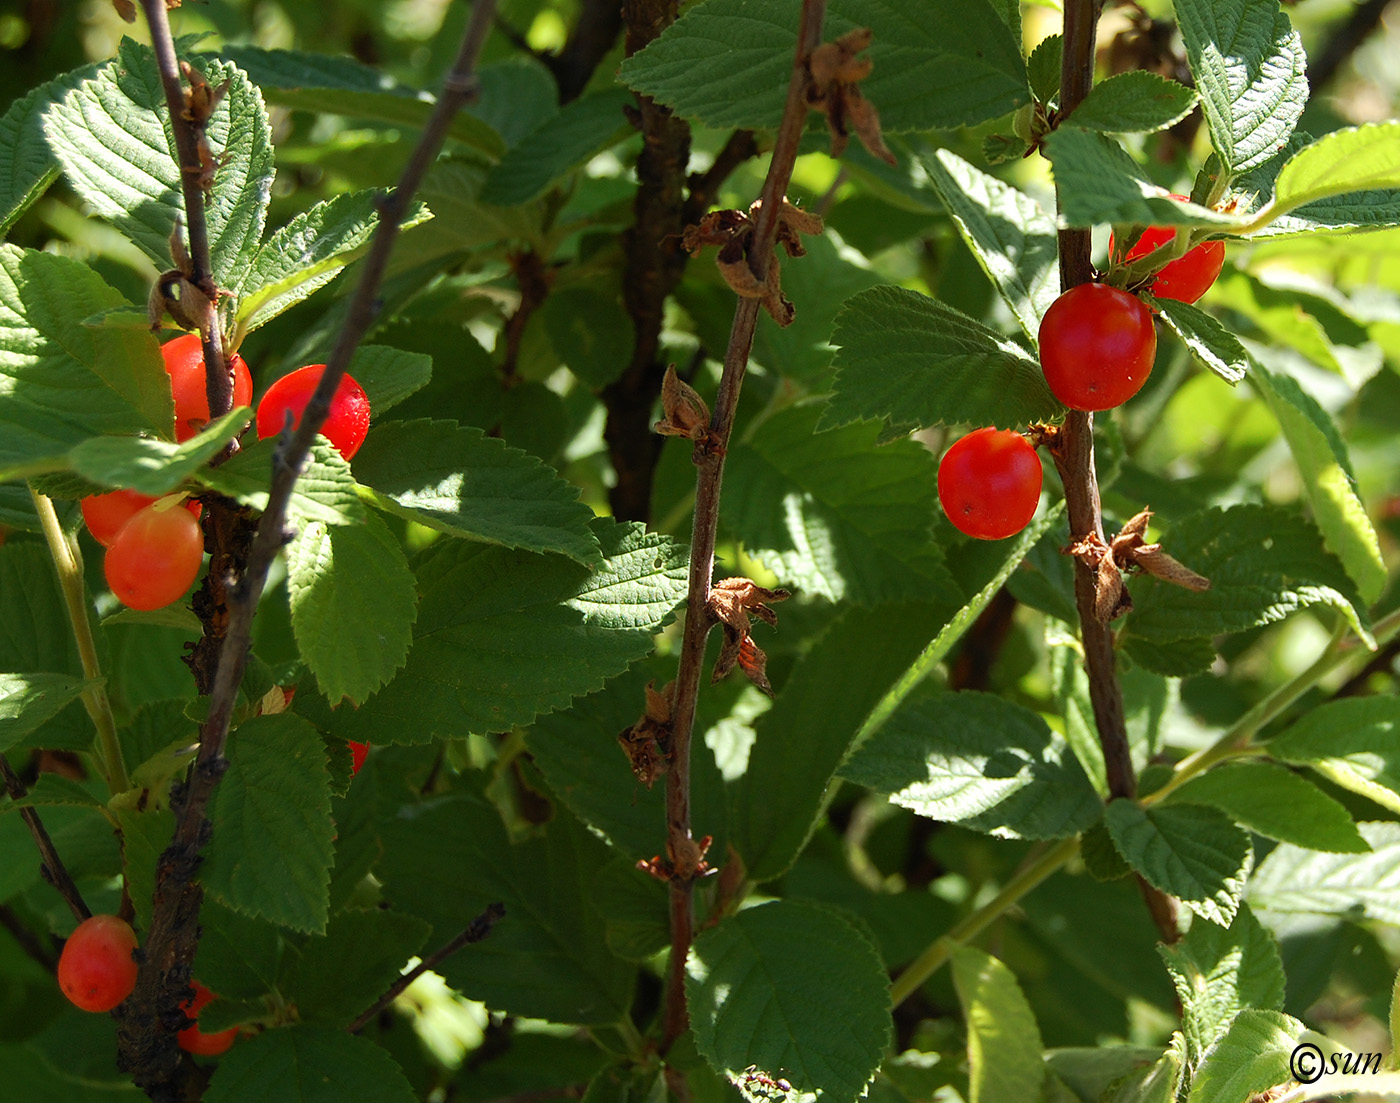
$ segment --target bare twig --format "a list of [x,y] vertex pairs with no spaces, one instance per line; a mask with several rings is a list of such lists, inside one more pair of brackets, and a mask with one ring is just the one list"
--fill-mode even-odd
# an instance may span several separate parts
[[[670,768],[665,778],[669,854],[684,855],[696,847],[691,834],[690,799],[690,747],[706,642],[713,620],[708,612],[725,456],[761,305],[756,298],[739,298],[711,421],[711,437],[719,447],[696,450],[697,485],[689,571],[688,602],[673,701]],[[760,284],[764,281],[776,238],[780,208],[789,183],[807,113],[807,58],[820,42],[825,13],[825,0],[803,0],[800,29],[788,94],[753,231],[748,263]],[[671,947],[661,1049],[663,1053],[685,1031],[688,1020],[684,994],[684,967],[693,934],[693,871],[682,870],[670,882]]]
[[[491,25],[495,0],[477,0],[453,68],[444,80],[441,95],[394,192],[381,203],[379,222],[350,305],[344,328],[298,428],[282,439],[274,460],[269,498],[247,558],[247,572],[230,593],[230,617],[215,675],[198,757],[188,780],[171,795],[178,818],[174,840],[159,860],[152,923],[145,942],[146,959],[119,1029],[120,1063],[156,1103],[177,1099],[179,1058],[174,1036],[185,1020],[177,1005],[189,992],[190,966],[198,940],[198,917],[203,893],[194,878],[210,830],[206,810],[227,763],[223,756],[236,695],[250,647],[252,620],[272,562],[285,541],[286,508],[312,442],[326,418],[332,396],[355,349],[377,313],[377,294],[399,227],[414,194],[445,139],[450,119],[475,91],[474,63]],[[162,19],[152,19],[152,37],[169,37],[161,0],[144,0],[147,9],[160,8]]]
[[504,904],[492,903],[460,933],[447,943],[396,980],[376,1001],[351,1023],[347,1029],[351,1033],[358,1033],[371,1022],[418,978],[467,945],[481,941],[489,935],[492,929],[506,914]]
[[[67,870],[37,812],[33,807],[23,807],[19,812],[34,839],[41,856],[41,869],[45,879],[51,883],[67,903],[75,918],[80,922],[90,917],[91,913],[75,883]],[[27,794],[27,789],[4,755],[0,753],[0,774],[5,790],[12,800],[22,800]]]

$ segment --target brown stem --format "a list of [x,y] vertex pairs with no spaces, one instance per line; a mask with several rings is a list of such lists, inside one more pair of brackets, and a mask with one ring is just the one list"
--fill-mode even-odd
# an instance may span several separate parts
[[496,923],[506,915],[505,906],[498,902],[491,904],[460,933],[443,946],[400,977],[368,1008],[349,1025],[348,1031],[353,1034],[359,1032],[371,1022],[418,978],[467,945],[481,941],[487,937]]
[[[59,892],[78,921],[82,922],[92,914],[56,849],[37,811],[32,807],[24,807],[18,811],[34,839],[41,856],[41,870],[45,879]],[[27,789],[4,755],[0,753],[0,779],[3,779],[4,788],[12,800],[19,801],[27,795]]]
[[[711,421],[712,438],[720,446],[696,450],[697,482],[689,571],[688,600],[672,707],[671,760],[666,779],[668,854],[683,854],[693,849],[690,812],[690,748],[707,636],[713,623],[707,608],[711,585],[725,454],[760,310],[758,299],[739,298]],[[787,99],[752,232],[749,264],[759,284],[763,283],[777,233],[780,202],[787,190],[806,118],[807,59],[820,42],[825,13],[825,0],[803,0],[800,28]],[[688,1021],[684,992],[684,968],[693,934],[693,878],[681,875],[670,882],[671,947],[663,1025],[662,1054],[685,1031]]]
[[[1130,754],[1121,688],[1116,673],[1116,657],[1111,629],[1095,613],[1095,573],[1082,558],[1074,558],[1076,603],[1079,613],[1091,701],[1104,758],[1110,799],[1136,797],[1137,785]],[[1095,468],[1092,413],[1070,410],[1051,452],[1064,487],[1071,543],[1092,536],[1103,538],[1100,497]],[[1097,23],[1103,0],[1065,0],[1060,112],[1068,116],[1087,94],[1093,83]],[[1088,229],[1069,229],[1059,231],[1060,272],[1062,292],[1093,279]],[[1164,940],[1172,943],[1179,937],[1173,901],[1139,879],[1141,888]]]
[[623,26],[623,15],[618,0],[583,0],[578,19],[562,50],[556,55],[545,55],[541,59],[554,77],[562,104],[577,98],[584,90],[598,65],[612,48]]
[[194,879],[210,829],[206,811],[220,776],[227,767],[224,752],[233,707],[250,648],[252,619],[272,562],[285,541],[286,507],[312,441],[326,418],[332,396],[355,349],[377,313],[377,294],[399,227],[412,197],[443,143],[452,116],[475,92],[474,64],[491,26],[495,0],[477,0],[452,70],[445,78],[441,95],[395,190],[381,204],[379,222],[338,341],[298,428],[282,439],[274,459],[269,498],[249,553],[247,572],[231,593],[228,631],[220,654],[197,760],[187,781],[172,792],[172,804],[178,817],[174,840],[159,859],[152,921],[145,945],[146,959],[119,1026],[119,1064],[156,1103],[180,1099],[180,1063],[174,1035],[186,1022],[177,1005],[189,992],[190,966],[199,936],[198,918],[203,892]]

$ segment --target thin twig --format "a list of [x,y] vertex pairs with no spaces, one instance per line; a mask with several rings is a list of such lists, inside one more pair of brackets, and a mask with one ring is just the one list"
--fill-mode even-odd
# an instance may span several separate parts
[[[41,869],[45,878],[61,895],[78,921],[82,922],[92,914],[56,849],[36,810],[32,807],[22,807],[19,812],[34,839],[41,856]],[[17,801],[27,796],[27,789],[4,755],[0,753],[0,777],[10,798]]]
[[[729,442],[760,309],[758,299],[740,298],[737,305],[711,423],[712,438],[720,445],[696,457],[698,473],[689,570],[688,602],[673,700],[669,771],[665,778],[669,854],[686,853],[692,846],[690,810],[690,748],[706,641],[713,622],[707,608],[712,578],[725,450]],[[821,40],[826,0],[804,0],[789,90],[751,238],[749,264],[759,284],[763,283],[776,237],[779,208],[789,183],[807,113],[807,59]],[[688,1021],[684,992],[685,963],[693,935],[693,879],[679,876],[670,882],[671,947],[661,1048],[662,1053],[685,1031]]]
[[467,945],[481,941],[487,937],[496,923],[506,915],[503,903],[496,902],[491,904],[460,933],[442,947],[401,976],[368,1008],[349,1025],[348,1031],[353,1034],[358,1033],[371,1022],[418,978]]
[[[190,966],[198,940],[198,917],[203,892],[194,877],[210,830],[206,810],[227,763],[223,757],[233,706],[249,653],[252,620],[272,562],[285,542],[286,508],[314,437],[326,419],[331,399],[354,350],[376,316],[378,290],[402,220],[421,181],[443,143],[453,114],[475,93],[474,64],[491,26],[495,0],[477,0],[452,69],[444,80],[442,92],[395,190],[381,204],[379,221],[335,349],[297,429],[283,437],[275,457],[268,502],[249,553],[246,573],[230,594],[230,619],[217,665],[198,757],[187,782],[177,789],[177,825],[173,843],[160,858],[151,927],[146,940],[146,959],[119,1029],[120,1063],[156,1103],[177,1099],[178,1049],[167,1021],[189,990]],[[160,0],[146,0],[146,8],[161,8],[161,20],[152,20],[153,37],[167,25]]]

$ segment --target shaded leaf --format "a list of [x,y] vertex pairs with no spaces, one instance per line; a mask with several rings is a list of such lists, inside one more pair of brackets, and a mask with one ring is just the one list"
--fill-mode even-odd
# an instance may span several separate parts
[[263,1032],[231,1049],[218,1063],[204,1097],[207,1103],[413,1103],[418,1098],[393,1057],[370,1040],[328,1027],[297,1025]]
[[1385,822],[1364,822],[1357,826],[1373,852],[1365,854],[1328,854],[1282,843],[1262,861],[1250,879],[1248,895],[1251,906],[1260,911],[1340,916],[1355,919],[1372,919],[1391,924],[1400,923],[1400,824]]
[[50,673],[23,674],[17,673],[0,673],[0,752],[9,750],[41,727],[89,687],[96,684],[74,676]]
[[624,107],[635,105],[635,98],[623,88],[606,88],[582,96],[565,105],[509,150],[487,176],[480,194],[481,201],[500,206],[510,206],[528,202],[543,194],[552,184],[580,168],[593,157],[635,130],[624,114]]

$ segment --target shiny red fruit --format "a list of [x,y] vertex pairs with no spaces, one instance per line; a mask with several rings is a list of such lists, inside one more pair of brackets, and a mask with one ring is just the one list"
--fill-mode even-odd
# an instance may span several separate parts
[[352,776],[358,773],[363,766],[369,750],[369,744],[349,740],[348,745],[352,754]]
[[1121,405],[1139,391],[1152,370],[1156,348],[1156,334],[1150,309],[1134,295],[1099,283],[1080,284],[1061,295],[1048,309],[1039,328],[1040,360],[1049,388],[1063,404],[1079,410],[1100,411]]
[[173,505],[163,509],[152,504],[137,512],[120,530],[107,552],[104,562],[104,573],[110,589],[122,603],[133,609],[152,610],[164,607],[183,596],[197,577],[202,561],[204,542],[200,527],[188,510]]
[[[1194,304],[1215,281],[1222,270],[1226,244],[1222,241],[1208,241],[1193,247],[1182,256],[1170,262],[1157,274],[1151,289],[1152,294],[1159,298],[1168,298]],[[1131,261],[1143,256],[1172,240],[1176,229],[1168,227],[1151,227],[1146,230],[1125,256],[1125,261]],[[1110,236],[1110,252],[1114,240]]]
[[135,988],[138,967],[132,955],[139,943],[129,924],[115,915],[95,915],[81,922],[65,943],[57,968],[58,983],[65,996],[80,1009],[92,1012],[107,1012],[123,1002]]
[[[175,440],[182,442],[197,434],[210,420],[205,367],[201,339],[198,334],[186,334],[162,345],[162,352],[166,369],[171,378],[175,410]],[[235,354],[229,359],[233,375],[233,403],[234,407],[251,405],[252,381],[247,365],[241,357]]]
[[[282,431],[288,410],[293,414],[293,427],[299,425],[301,416],[325,370],[325,364],[304,366],[275,381],[258,404],[256,417],[259,439],[275,436]],[[342,378],[334,394],[328,416],[320,431],[347,460],[353,457],[363,442],[368,431],[371,413],[368,399],[364,391],[352,377],[346,374]]]
[[[191,1025],[177,1033],[177,1044],[188,1053],[201,1056],[216,1056],[231,1048],[239,1032],[237,1027],[213,1033],[203,1033],[197,1025]],[[192,999],[181,1003],[181,1009],[192,1019],[197,1019],[201,1009],[215,998],[215,994],[197,980],[191,983],[195,993]]]
[[938,491],[941,504],[951,523],[965,534],[980,539],[1001,539],[1018,533],[1029,523],[1037,507],[1042,484],[1042,469],[1034,448],[1022,435],[1013,431],[983,428],[966,435],[952,445],[941,460],[938,473]]
[[[86,497],[81,500],[80,507],[85,524],[94,539],[104,546],[109,547],[124,524],[138,511],[158,500],[125,488],[98,495]],[[201,505],[196,499],[188,499],[184,505],[194,517],[198,518],[203,510]]]

